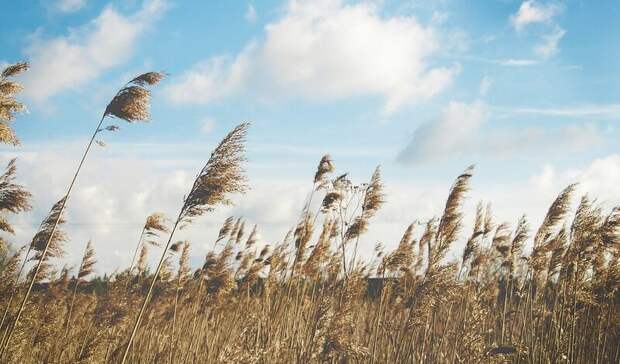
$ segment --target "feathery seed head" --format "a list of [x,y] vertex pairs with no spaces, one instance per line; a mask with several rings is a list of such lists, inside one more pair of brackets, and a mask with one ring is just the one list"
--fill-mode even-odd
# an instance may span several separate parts
[[26,71],[30,68],[30,66],[28,62],[24,62],[22,61],[8,66],[2,71],[1,76],[3,78],[13,77],[18,75]]
[[19,140],[14,131],[8,123],[15,119],[15,114],[27,111],[25,105],[15,99],[15,95],[23,89],[21,85],[13,81],[8,80],[8,78],[16,76],[30,68],[28,62],[19,62],[5,68],[0,75],[0,143],[4,143],[14,145],[19,145]]
[[320,182],[324,178],[326,174],[333,172],[335,169],[335,167],[330,155],[326,154],[322,158],[318,164],[314,179],[314,183],[316,183]]
[[126,121],[131,123],[137,121],[148,121],[150,118],[150,91],[144,87],[148,85],[153,85],[160,81],[165,75],[164,73],[152,72],[140,75],[132,80],[115,95],[106,108],[103,116],[112,116]]
[[233,204],[228,195],[236,193],[244,193],[248,190],[247,181],[242,164],[245,160],[245,142],[249,123],[242,123],[233,129],[219,144],[212,153],[208,161],[197,177],[191,190],[185,199],[181,214],[181,221],[188,223],[194,218],[211,211],[219,204],[228,205]]

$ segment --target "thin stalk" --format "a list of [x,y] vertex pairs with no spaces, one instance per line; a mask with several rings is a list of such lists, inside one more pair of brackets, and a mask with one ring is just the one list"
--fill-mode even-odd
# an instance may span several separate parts
[[74,186],[80,171],[95,139],[105,118],[106,114],[104,113],[95,129],[83,154],[79,164],[66,193],[64,196],[58,215],[42,253],[23,299],[12,326],[7,336],[7,338],[0,352],[0,358],[4,357],[5,352],[10,342],[13,333],[18,324],[39,272],[42,264],[45,259],[50,243],[52,240],[56,231],[67,201]]
[[139,250],[142,245],[142,241],[146,230],[146,225],[145,225],[142,230],[138,243],[134,252],[134,253],[131,264],[129,268],[129,274],[131,277],[131,275],[136,258]]
[[[8,302],[6,307],[1,321],[0,322],[0,328],[4,326],[5,320],[7,316],[11,306],[13,300],[18,289],[18,283],[26,263],[29,255],[32,249],[32,245],[30,243],[27,251],[19,271],[16,277],[14,285],[12,288],[11,295]],[[4,342],[5,337],[8,332],[8,327],[3,336],[1,342]]]
[[173,314],[173,318],[172,325],[170,342],[169,361],[169,363],[172,363],[172,358],[173,354],[172,354],[175,347],[176,346],[174,340],[175,336],[175,332],[177,317],[177,313],[179,296],[180,292],[181,277],[180,274],[178,278],[177,276],[177,285],[175,295]]
[[75,283],[71,301],[70,308],[68,314],[66,326],[65,335],[66,337],[69,331],[72,314],[73,309],[79,283],[79,278],[76,278],[76,282]]
[[[165,246],[163,251],[153,278],[146,296],[143,301],[141,308],[135,322],[121,362],[123,364],[126,362],[132,343],[135,337],[143,315],[145,311],[147,305],[151,297],[154,286],[157,280],[170,245],[177,227],[180,222],[184,209],[182,208],[171,231],[169,238]],[[195,180],[194,184],[197,182]]]

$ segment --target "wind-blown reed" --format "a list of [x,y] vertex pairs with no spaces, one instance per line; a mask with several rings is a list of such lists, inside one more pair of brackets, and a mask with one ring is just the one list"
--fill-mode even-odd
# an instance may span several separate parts
[[[47,240],[44,244],[37,259],[38,263],[31,277],[31,284],[25,295],[19,310],[15,318],[14,322],[0,353],[1,358],[10,342],[10,340],[13,330],[17,325],[29,296],[42,264],[46,262],[48,251],[54,252],[48,248],[53,242],[56,229],[59,223],[67,201],[69,198],[82,167],[94,141],[97,135],[105,131],[112,131],[116,129],[113,127],[102,128],[102,125],[107,116],[113,116],[131,122],[148,120],[149,116],[150,92],[144,87],[147,85],[153,85],[159,82],[165,74],[157,72],[150,72],[138,76],[130,81],[122,88],[117,93],[107,106],[100,120],[91,137],[65,194],[57,206],[55,205],[52,211],[58,211],[56,220],[51,223]],[[9,76],[24,69],[28,66],[20,66],[9,72]]]
[[126,361],[146,307],[151,297],[152,292],[166,258],[166,253],[169,248],[177,227],[187,225],[195,218],[213,210],[218,205],[232,205],[229,195],[236,193],[244,193],[247,189],[246,180],[242,164],[245,160],[245,140],[250,123],[242,123],[229,132],[214,150],[209,159],[196,178],[190,191],[186,197],[167,241],[150,285],[136,318],[123,355],[122,364]]

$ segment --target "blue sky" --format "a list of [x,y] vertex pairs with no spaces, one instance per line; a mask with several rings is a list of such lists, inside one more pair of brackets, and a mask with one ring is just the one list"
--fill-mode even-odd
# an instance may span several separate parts
[[19,231],[11,240],[23,244],[53,202],[61,196],[85,142],[109,99],[125,81],[147,70],[164,70],[171,75],[154,90],[151,124],[121,125],[120,132],[106,136],[107,147],[93,151],[69,207],[69,260],[76,260],[86,239],[93,239],[104,271],[123,265],[144,217],[155,210],[174,215],[194,175],[208,157],[210,149],[234,124],[251,119],[248,172],[254,189],[235,208],[221,210],[184,234],[195,243],[194,260],[200,259],[214,229],[228,213],[242,214],[258,225],[265,242],[278,240],[292,224],[310,188],[315,165],[323,154],[331,153],[340,172],[349,171],[360,183],[369,177],[375,165],[381,164],[388,191],[388,203],[367,235],[368,253],[377,240],[391,247],[409,222],[439,214],[452,179],[469,164],[477,164],[468,209],[480,199],[493,202],[498,219],[514,222],[522,212],[529,214],[535,227],[555,195],[568,183],[581,181],[581,192],[593,194],[610,206],[620,202],[620,160],[616,145],[620,115],[620,4],[616,1],[523,1],[519,0],[457,1],[246,1],[224,2],[157,0],[110,1],[62,0],[12,2],[0,16],[0,63],[30,60],[33,68],[20,80],[26,88],[20,98],[30,110],[13,123],[23,146],[2,148],[3,160],[19,156],[20,179],[34,192],[33,211],[15,219]]

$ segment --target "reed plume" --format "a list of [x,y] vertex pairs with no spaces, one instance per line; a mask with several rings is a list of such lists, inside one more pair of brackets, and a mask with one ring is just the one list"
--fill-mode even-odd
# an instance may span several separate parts
[[443,214],[438,224],[437,230],[434,237],[434,243],[429,245],[428,264],[428,270],[434,269],[441,261],[445,256],[450,246],[457,238],[462,225],[462,216],[461,207],[466,194],[469,189],[469,181],[473,174],[473,170],[474,166],[470,166],[458,177],[451,188],[444,210]]
[[21,144],[9,123],[15,119],[15,114],[27,111],[26,106],[15,99],[16,94],[22,91],[23,87],[18,83],[10,79],[28,70],[30,65],[26,62],[18,62],[4,68],[0,74],[0,143],[10,144],[15,146]]
[[471,235],[467,241],[462,255],[461,266],[459,274],[459,279],[462,272],[465,268],[467,264],[473,256],[475,252],[479,249],[479,241],[480,236],[484,234],[483,228],[484,210],[483,203],[479,202],[477,206],[476,211],[473,230]]
[[314,177],[314,183],[320,185],[326,175],[334,171],[335,167],[331,156],[327,154],[323,156],[318,165],[317,170]]
[[247,189],[247,180],[242,165],[245,160],[245,140],[250,123],[243,123],[234,128],[219,144],[212,153],[209,159],[196,178],[192,187],[185,199],[178,216],[171,231],[148,291],[138,313],[123,356],[122,363],[126,361],[141,320],[166,257],[166,252],[169,248],[177,227],[187,225],[195,218],[213,210],[217,204],[229,205],[233,203],[228,196],[235,193],[244,193]]
[[65,334],[67,334],[71,323],[75,300],[80,282],[80,281],[93,273],[96,262],[96,258],[94,249],[92,246],[92,242],[89,240],[86,246],[80,265],[78,269],[77,276],[75,280],[73,292],[69,309],[67,316],[67,322],[66,324],[67,330]]
[[307,247],[311,239],[314,229],[314,220],[310,212],[305,212],[298,223],[296,228],[294,232],[294,237],[295,255],[293,263],[293,267],[291,271],[291,275],[294,275],[296,267],[304,261]]
[[258,240],[257,241],[258,237],[257,225],[255,224],[247,240],[246,239],[245,248],[246,250],[250,248],[256,244]]
[[[160,233],[167,233],[169,230],[165,223],[166,219],[163,213],[155,212],[148,216],[143,227],[140,237],[133,256],[131,264],[129,268],[129,274],[131,275],[138,252],[141,251],[141,248],[144,242],[154,246],[159,246],[159,243],[154,239],[158,238]],[[145,252],[146,255],[146,249]]]
[[408,272],[413,268],[414,258],[414,251],[413,253],[414,245],[413,236],[414,224],[410,224],[405,231],[395,251],[385,257],[381,271],[393,272],[397,272],[401,271]]
[[304,272],[308,277],[315,278],[320,273],[320,269],[326,258],[329,251],[329,244],[332,227],[334,223],[333,221],[328,219],[324,223],[321,233],[313,249],[305,263],[303,268]]
[[[564,189],[556,198],[550,207],[541,225],[534,236],[533,249],[530,258],[530,266],[532,270],[533,280],[539,284],[542,279],[542,275],[548,264],[548,260],[551,249],[550,243],[552,235],[557,227],[565,217],[569,210],[571,197],[576,187],[574,183]],[[584,209],[586,206],[582,204]]]
[[218,242],[222,240],[230,234],[234,227],[234,222],[235,220],[233,216],[229,216],[224,222],[220,229],[218,233],[218,236],[214,244],[214,246],[216,246]]
[[[360,236],[366,232],[369,221],[377,212],[385,202],[384,185],[381,178],[380,166],[377,166],[374,171],[370,181],[364,191],[362,206],[362,210],[359,216],[357,216],[352,224],[346,230],[344,240],[342,244],[343,250],[343,259],[345,259],[345,253],[344,249],[347,242],[356,239],[353,256],[351,263],[351,269],[355,269],[355,261],[356,261],[358,245]],[[343,260],[343,267],[346,267],[346,265]],[[345,276],[347,273],[345,270]]]
[[[96,137],[100,132],[114,130],[113,128],[102,128],[102,125],[107,116],[113,116],[131,122],[140,120],[147,121],[149,116],[150,92],[143,86],[156,84],[164,75],[163,73],[151,72],[150,73],[142,74],[128,82],[124,87],[120,89],[107,106],[97,126],[94,130],[66,192],[60,202],[58,209],[57,219],[53,222],[49,233],[49,237],[41,254],[38,264],[31,281],[31,286],[35,282],[42,263],[46,261],[46,255],[48,251],[48,247],[52,242],[58,224],[82,167]],[[0,353],[0,357],[4,354],[6,347],[9,343],[7,339]],[[27,300],[31,290],[30,288],[24,297],[23,306]],[[18,323],[21,312],[19,310],[13,326]]]
[[[58,229],[58,226],[65,223],[63,216],[63,208],[66,199],[64,197],[55,204],[41,224],[37,232],[30,243],[30,250],[36,253],[30,260],[38,262],[27,275],[30,282],[13,321],[9,328],[3,343],[2,350],[0,357],[4,354],[27,303],[34,284],[43,278],[48,277],[52,267],[49,263],[49,258],[60,257],[64,255],[63,243],[67,240],[67,236],[63,231]],[[28,255],[25,255],[24,260],[28,260]]]
[[29,274],[33,281],[35,280],[39,281],[48,277],[44,273],[41,277],[37,277],[38,272],[42,267],[49,268],[47,264],[50,258],[59,258],[63,257],[65,253],[63,244],[67,241],[68,238],[65,232],[59,229],[66,221],[63,216],[62,206],[65,202],[64,198],[54,204],[50,212],[43,221],[38,231],[33,238],[31,242],[31,247],[35,254],[30,260],[37,262]]
[[175,349],[175,341],[177,317],[180,293],[189,278],[190,273],[189,260],[189,256],[190,244],[188,240],[181,243],[182,248],[179,258],[178,268],[176,276],[176,283],[174,304],[173,311],[173,320],[172,324],[169,354],[169,362],[172,362],[172,356]]
[[515,267],[517,263],[517,259],[521,258],[523,254],[523,248],[525,243],[529,237],[529,224],[525,215],[524,215],[517,221],[517,226],[513,234],[513,238],[511,244],[510,253],[510,257],[508,269],[511,276],[514,276],[515,271]]
[[[29,201],[32,195],[21,185],[15,183],[16,163],[16,159],[9,160],[9,162],[4,172],[0,177],[0,231],[2,231],[13,234],[14,230],[10,223],[6,219],[3,215],[10,213],[15,214],[30,210],[31,208]],[[2,249],[6,248],[3,243]]]

